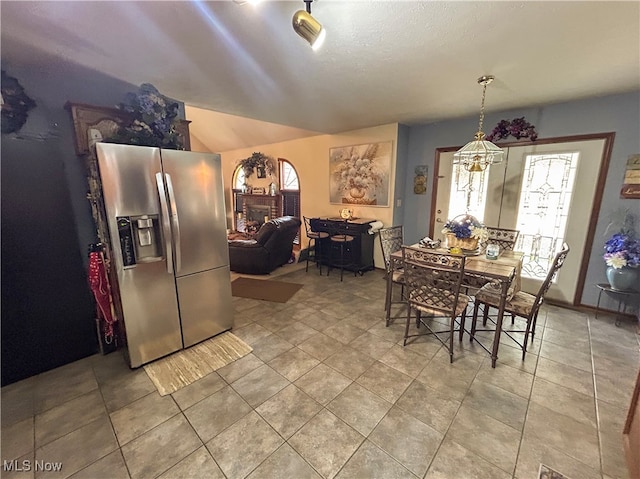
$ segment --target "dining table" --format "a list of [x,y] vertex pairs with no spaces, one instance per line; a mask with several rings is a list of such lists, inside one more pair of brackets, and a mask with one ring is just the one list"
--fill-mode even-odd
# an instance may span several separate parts
[[[521,282],[520,278],[524,253],[510,250],[501,250],[497,258],[493,259],[488,259],[483,252],[462,253],[465,257],[464,273],[462,285],[468,288],[479,288],[487,284],[492,285],[486,289],[490,295],[492,289],[499,298],[499,305],[493,342],[490,350],[474,337],[472,337],[481,347],[491,354],[491,364],[494,369],[498,355],[505,305],[520,289]],[[391,297],[393,272],[403,267],[402,249],[390,254],[390,270],[387,276],[386,294],[387,298],[387,304],[390,304]],[[448,248],[428,248],[418,243],[409,246],[416,248],[424,248],[435,253],[451,254]],[[388,324],[391,308],[387,308],[386,318]]]

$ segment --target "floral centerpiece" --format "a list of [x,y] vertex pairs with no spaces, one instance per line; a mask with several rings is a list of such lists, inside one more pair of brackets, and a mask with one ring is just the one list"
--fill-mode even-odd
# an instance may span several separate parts
[[141,85],[137,93],[128,93],[122,103],[117,106],[120,109],[132,115],[132,121],[127,125],[121,126],[114,135],[104,141],[108,142],[160,147],[171,149],[184,149],[183,140],[179,134],[177,128],[179,106],[177,102],[171,100],[161,94],[153,85],[146,83]]
[[448,221],[441,232],[447,237],[447,244],[449,248],[455,247],[459,247],[466,250],[473,250],[477,249],[479,240],[481,242],[488,240],[488,233],[485,227],[473,215],[459,215],[453,219]]
[[373,192],[378,187],[382,186],[384,173],[379,167],[375,159],[378,148],[378,144],[370,144],[362,154],[359,153],[357,148],[351,148],[349,152],[342,158],[333,172],[333,177],[341,191],[345,192],[348,197],[346,203],[369,204],[376,204],[376,199],[366,199],[367,192]]
[[238,164],[242,167],[246,178],[252,177],[255,168],[258,178],[264,178],[267,176],[273,176],[275,169],[275,162],[273,158],[258,152],[254,152],[250,157],[240,160]]
[[625,211],[621,220],[613,221],[609,226],[615,225],[616,223],[620,225],[618,231],[611,236],[604,244],[605,253],[603,257],[608,267],[606,273],[607,278],[610,284],[613,289],[629,289],[637,285],[638,281],[638,267],[640,264],[640,238],[637,238],[634,228],[634,216]]

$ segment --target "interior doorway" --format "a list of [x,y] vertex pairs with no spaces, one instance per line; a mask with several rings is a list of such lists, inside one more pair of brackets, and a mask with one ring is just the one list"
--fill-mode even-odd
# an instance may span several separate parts
[[443,239],[441,231],[446,221],[460,214],[472,214],[486,225],[519,230],[520,234],[516,249],[525,253],[522,278],[522,290],[533,293],[537,292],[556,253],[566,240],[572,250],[546,297],[567,303],[579,304],[588,262],[585,252],[591,250],[595,225],[600,207],[601,197],[614,134],[605,134],[504,145],[505,157],[502,163],[491,166],[482,172],[470,173],[453,163],[455,148],[437,150],[430,233],[431,237]]

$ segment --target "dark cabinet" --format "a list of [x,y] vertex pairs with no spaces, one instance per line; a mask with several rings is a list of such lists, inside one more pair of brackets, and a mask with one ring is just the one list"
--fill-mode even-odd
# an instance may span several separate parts
[[[351,266],[344,268],[362,273],[374,269],[374,260],[373,256],[375,235],[368,234],[368,232],[374,219],[359,219],[347,221],[339,218],[315,218],[311,220],[311,226],[314,231],[325,232],[332,234],[346,234],[354,237],[354,241],[346,245],[344,254],[346,259],[350,260]],[[323,264],[328,264],[331,252],[332,242],[327,238],[320,241],[321,255],[321,260]],[[334,259],[337,255],[334,251]]]

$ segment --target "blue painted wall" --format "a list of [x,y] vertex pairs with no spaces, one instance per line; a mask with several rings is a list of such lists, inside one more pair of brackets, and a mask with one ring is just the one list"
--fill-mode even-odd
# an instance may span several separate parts
[[[589,253],[589,263],[582,300],[583,304],[596,306],[598,290],[592,285],[606,281],[605,272],[606,266],[602,258],[605,228],[609,222],[609,213],[620,208],[628,208],[640,215],[640,199],[621,199],[619,194],[624,174],[625,165],[629,155],[640,153],[640,91],[630,93],[608,96],[584,100],[543,106],[539,108],[520,109],[486,114],[484,128],[488,134],[501,119],[511,119],[523,116],[536,127],[540,139],[596,133],[615,132],[615,139],[592,250]],[[413,243],[428,233],[430,219],[432,186],[436,148],[461,146],[471,139],[477,128],[478,117],[410,127],[407,171],[411,172],[416,165],[427,164],[429,168],[428,187],[427,195],[413,195],[410,186],[412,175],[406,175],[406,182],[403,220],[406,242]],[[604,306],[614,308],[610,302]]]

